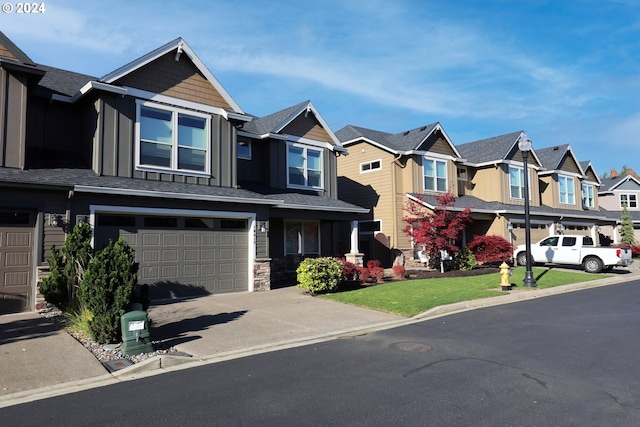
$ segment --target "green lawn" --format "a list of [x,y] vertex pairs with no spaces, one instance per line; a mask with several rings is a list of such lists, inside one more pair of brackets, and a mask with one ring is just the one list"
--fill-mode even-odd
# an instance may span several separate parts
[[[396,281],[355,290],[323,295],[324,298],[410,317],[437,306],[487,297],[506,295],[508,293],[501,290],[499,273],[456,278],[445,278]],[[546,288],[598,279],[611,276],[602,274],[591,274],[546,268],[533,268],[532,272],[537,282],[537,289]],[[524,290],[534,292],[536,288],[527,288],[522,285],[525,269],[521,267],[514,269],[510,282],[517,285],[514,289]]]

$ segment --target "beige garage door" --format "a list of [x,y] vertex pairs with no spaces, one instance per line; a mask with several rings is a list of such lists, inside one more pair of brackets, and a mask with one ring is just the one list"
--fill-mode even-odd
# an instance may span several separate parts
[[27,211],[0,211],[0,280],[2,281],[0,291],[0,314],[14,313],[31,310],[32,290],[34,233],[35,213]]
[[[535,243],[549,236],[549,227],[545,224],[531,224],[530,231],[531,243]],[[513,224],[513,245],[515,246],[525,244],[525,228],[524,224],[515,223],[517,224]]]
[[113,238],[122,237],[136,251],[136,260],[139,264],[138,278],[139,284],[150,284],[152,299],[159,299],[244,291],[249,290],[249,249],[248,222],[244,219],[222,218],[201,218],[162,216],[142,216],[98,215],[96,236],[100,235],[103,242],[107,241],[105,237]]

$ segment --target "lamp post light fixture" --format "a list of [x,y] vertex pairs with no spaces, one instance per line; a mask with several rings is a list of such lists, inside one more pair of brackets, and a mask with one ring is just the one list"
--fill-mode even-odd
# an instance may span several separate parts
[[525,238],[526,260],[526,270],[523,285],[526,287],[536,287],[537,285],[535,278],[533,277],[531,263],[531,247],[530,224],[529,185],[528,162],[528,156],[532,146],[532,141],[527,136],[524,132],[519,137],[518,146],[522,154],[524,166],[524,197],[525,219]]

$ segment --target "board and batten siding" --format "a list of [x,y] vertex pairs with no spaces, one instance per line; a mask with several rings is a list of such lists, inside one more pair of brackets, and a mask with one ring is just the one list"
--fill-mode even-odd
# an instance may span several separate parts
[[27,77],[13,74],[4,69],[0,68],[0,129],[4,130],[0,134],[0,167],[25,168],[26,125],[27,95],[28,94],[27,81]]
[[97,116],[97,125],[95,131],[93,157],[93,169],[97,174],[108,176],[131,177],[159,181],[166,181],[204,185],[223,186],[236,186],[236,164],[235,160],[236,150],[236,132],[232,124],[218,115],[211,115],[211,144],[210,149],[211,177],[200,177],[183,175],[178,172],[154,172],[135,170],[135,151],[136,147],[135,134],[136,109],[135,98],[126,96],[105,94],[95,100],[95,109]]

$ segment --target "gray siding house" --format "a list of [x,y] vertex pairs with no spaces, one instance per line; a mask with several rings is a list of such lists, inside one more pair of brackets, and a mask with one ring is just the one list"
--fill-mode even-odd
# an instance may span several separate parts
[[247,114],[230,96],[183,39],[178,38],[100,78],[37,64],[0,32],[0,260],[0,314],[36,309],[37,280],[46,269],[46,259],[53,245],[60,248],[68,232],[79,222],[91,223],[96,250],[112,239],[122,237],[135,249],[140,283],[150,283],[154,300],[214,293],[265,290],[278,283],[291,284],[291,273],[302,257],[323,255],[342,256],[350,249],[348,238],[352,223],[367,210],[336,199],[336,156],[346,153],[310,101],[261,119]]

